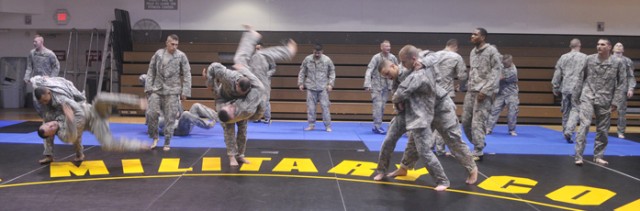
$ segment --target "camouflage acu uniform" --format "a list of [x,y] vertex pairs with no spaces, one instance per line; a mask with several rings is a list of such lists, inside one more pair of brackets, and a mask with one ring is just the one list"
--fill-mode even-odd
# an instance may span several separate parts
[[[378,172],[385,172],[389,165],[389,159],[397,141],[403,133],[410,132],[410,142],[407,146],[407,150],[418,150],[408,153],[415,153],[424,159],[426,163],[426,167],[438,185],[442,185],[449,186],[449,181],[438,159],[429,148],[432,144],[431,131],[431,124],[433,119],[436,94],[435,88],[437,87],[433,71],[429,71],[423,68],[415,71],[407,70],[399,75],[395,86],[397,88],[392,98],[394,105],[403,104],[404,108],[392,121],[380,152],[378,167]],[[416,148],[409,148],[412,146]]]
[[364,88],[368,88],[371,94],[373,111],[372,111],[374,123],[374,129],[380,129],[382,124],[382,117],[383,119],[385,105],[388,100],[388,95],[392,85],[392,81],[381,76],[378,70],[378,67],[383,60],[385,59],[389,60],[395,64],[398,64],[398,60],[393,54],[389,53],[386,59],[382,53],[377,53],[379,54],[374,55],[371,60],[367,67],[365,75]]
[[298,76],[298,86],[303,85],[307,90],[307,97],[306,101],[307,105],[307,116],[309,125],[311,126],[315,125],[316,117],[316,105],[319,101],[322,108],[322,114],[325,127],[330,127],[331,123],[330,106],[329,95],[327,89],[328,84],[334,88],[335,76],[335,67],[330,58],[325,55],[321,55],[320,59],[315,59],[313,54],[306,57],[301,64],[301,69]]
[[[463,108],[462,122],[465,135],[470,139],[470,142],[474,144],[474,154],[477,156],[482,156],[485,145],[486,125],[491,107],[493,94],[498,90],[498,80],[500,72],[503,67],[498,50],[493,46],[487,43],[480,48],[476,47],[470,52],[470,67],[468,83],[468,91],[465,96]],[[485,98],[481,101],[477,97],[479,93],[485,94]]]
[[[47,105],[42,105],[39,114],[45,122],[58,120],[61,121],[63,117],[62,108],[63,103],[73,101],[81,103],[86,101],[84,94],[77,90],[71,82],[61,77],[49,77],[35,76],[30,78],[30,82],[34,88],[45,87],[51,91],[51,102]],[[43,139],[44,149],[43,155],[48,155],[53,156],[54,142],[54,137],[48,137],[50,138]],[[76,142],[73,142],[76,152],[81,153],[83,149],[80,139]],[[37,101],[35,101],[38,105]]]
[[[196,126],[204,129],[208,129],[212,128],[217,120],[217,113],[212,109],[202,104],[198,103],[194,103],[191,107],[189,111],[183,111],[180,116],[176,122],[174,134],[176,136],[185,136],[189,135],[195,125]],[[159,123],[160,129],[162,131],[165,125],[164,119],[161,115]],[[202,118],[207,119],[210,123],[202,119]]]
[[70,123],[65,120],[60,122],[57,134],[60,139],[65,142],[70,143],[80,142],[83,131],[90,131],[96,138],[101,145],[102,149],[106,151],[116,151],[120,152],[129,151],[138,151],[143,149],[144,143],[140,140],[124,138],[113,139],[110,129],[108,119],[112,110],[112,105],[119,104],[125,104],[139,106],[140,99],[134,95],[124,94],[99,93],[94,100],[92,105],[85,102],[79,103],[72,101],[64,102],[70,106],[74,113],[74,122]]
[[[471,153],[467,145],[463,141],[461,135],[462,134],[456,113],[456,105],[450,97],[449,92],[438,85],[436,87],[436,95],[433,121],[431,125],[435,139],[435,133],[442,139],[444,151],[444,144],[450,148],[453,155],[464,168],[470,173],[477,168],[476,164],[473,160]],[[408,168],[413,168],[418,159],[418,156],[414,148],[411,150],[405,150],[401,164]],[[428,65],[431,63],[428,55],[421,61],[424,65]],[[411,147],[415,147],[415,144],[407,145],[407,148]],[[439,56],[435,55],[437,59]],[[439,134],[445,134],[442,136]]]
[[[264,100],[264,88],[259,80],[251,73],[244,69],[235,71],[228,69],[219,63],[212,63],[207,69],[207,81],[210,87],[213,87],[216,100],[216,110],[220,111],[222,107],[229,103],[236,103],[236,109],[235,118],[227,122],[219,122],[224,131],[224,137],[228,156],[238,156],[243,157],[246,147],[246,140],[247,119],[260,113],[260,105]],[[236,84],[239,79],[247,76],[251,82],[251,88],[244,98],[235,90]],[[236,133],[236,125],[239,127]]]
[[624,89],[623,97],[620,104],[617,109],[618,115],[618,122],[617,127],[619,135],[624,135],[626,128],[626,121],[627,99],[627,91],[633,92],[636,85],[636,80],[634,74],[635,66],[632,60],[627,57],[623,56],[620,59],[622,60],[624,65],[627,70],[627,76],[626,85],[627,89]]
[[602,159],[608,142],[608,133],[610,125],[611,105],[619,105],[625,90],[627,77],[627,73],[625,65],[621,59],[613,56],[604,61],[599,61],[598,54],[588,55],[586,61],[586,65],[583,71],[583,77],[580,78],[577,84],[581,84],[581,93],[576,93],[576,97],[580,98],[580,125],[577,132],[575,150],[575,160],[581,162],[586,142],[586,137],[592,118],[595,112],[596,135],[594,147],[594,159]]
[[271,88],[271,77],[275,72],[276,62],[289,61],[294,55],[284,46],[280,46],[268,47],[255,52],[255,45],[259,42],[259,37],[255,36],[251,33],[244,33],[242,37],[237,51],[234,60],[236,64],[242,64],[248,67],[248,68],[260,81],[264,87],[266,95],[266,98],[263,104],[260,106],[264,108],[264,115],[265,119],[271,119],[270,108],[270,103],[269,103]]
[[517,73],[517,69],[515,65],[511,65],[511,67],[503,68],[502,72],[502,76],[499,85],[499,92],[494,100],[493,105],[489,119],[488,125],[488,130],[492,131],[495,126],[501,112],[505,106],[508,108],[508,113],[507,117],[508,123],[508,128],[509,132],[515,132],[516,125],[517,121],[517,117],[519,110],[518,106],[519,102],[518,93],[519,91],[517,83],[518,81]]
[[[458,53],[446,50],[437,51],[435,56],[438,58],[438,62],[435,64],[436,78],[438,85],[448,92],[448,95],[453,99],[455,95],[454,77],[457,76],[460,81],[467,81],[468,75],[466,69],[466,65],[462,57]],[[435,149],[438,154],[445,154],[445,144],[443,139],[441,135],[436,131],[434,131],[434,137]]]
[[554,93],[562,93],[562,98],[561,107],[563,132],[567,137],[571,137],[579,120],[579,101],[572,101],[575,90],[573,89],[578,86],[577,81],[578,82],[585,64],[586,55],[578,51],[572,51],[561,56],[556,65],[552,83]]
[[146,113],[149,121],[147,125],[149,134],[152,139],[158,139],[158,124],[160,112],[165,117],[167,124],[163,131],[165,138],[165,146],[170,145],[170,141],[173,135],[176,118],[180,104],[179,100],[182,95],[187,97],[191,96],[191,69],[186,55],[182,51],[177,50],[172,54],[168,53],[166,49],[159,49],[151,59],[149,66],[145,87],[145,93],[149,94],[148,102],[149,107]]

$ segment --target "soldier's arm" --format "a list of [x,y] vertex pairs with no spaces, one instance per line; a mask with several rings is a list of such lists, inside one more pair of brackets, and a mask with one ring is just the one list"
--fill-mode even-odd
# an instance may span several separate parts
[[52,73],[51,72],[51,77],[55,77],[59,75],[60,68],[60,64],[55,54],[54,55],[52,51],[50,55],[49,54],[49,59],[51,63]]
[[27,68],[25,73],[24,80],[25,82],[29,82],[30,77],[31,79],[33,64],[33,60],[32,55],[30,52],[27,58]]
[[557,62],[556,66],[555,64],[555,69],[553,77],[551,82],[552,84],[554,94],[558,95],[560,92],[563,76],[562,64],[564,63],[563,61],[563,57],[561,57]]
[[364,78],[364,83],[363,87],[368,89],[371,88],[371,79],[372,71],[377,71],[378,63],[379,63],[376,56],[374,56],[370,61],[367,67]]
[[509,75],[503,79],[505,82],[510,83],[517,83],[518,81],[517,73],[517,69],[515,65],[511,65],[513,66],[513,68],[509,68]]
[[410,76],[408,76],[405,80],[400,83],[392,98],[392,102],[398,104],[396,103],[401,103],[405,100],[409,98],[409,97],[414,91],[418,89],[423,85],[424,85],[424,82],[417,79],[417,78]]
[[468,78],[468,73],[466,67],[466,65],[462,57],[461,56],[457,56],[456,60],[457,62],[455,69],[455,70],[457,74],[458,80],[462,81],[466,81]]
[[628,59],[624,62],[626,62],[627,70],[628,88],[628,92],[634,93],[633,92],[636,85],[636,80],[634,74],[634,69],[635,69],[633,61],[632,61],[629,59]]
[[581,73],[577,74],[579,76],[574,87],[573,88],[572,96],[573,100],[577,102],[580,98],[581,96],[584,83],[586,80],[588,76],[588,61],[589,59],[588,58],[583,61],[585,63],[581,71]]
[[329,79],[329,86],[334,87],[336,75],[335,72],[335,67],[332,61],[332,60],[329,59],[328,63],[328,69],[327,71]]
[[490,60],[491,69],[491,73],[487,76],[486,80],[490,83],[486,83],[486,85],[480,89],[480,93],[486,96],[491,96],[498,90],[499,80],[501,72],[503,68],[502,62],[501,61],[499,52],[496,50],[491,56]]
[[297,83],[300,88],[300,90],[303,90],[304,86],[304,84],[307,72],[307,68],[306,65],[307,61],[305,58],[302,63],[300,69],[300,71],[298,75],[298,83]]
[[186,55],[184,55],[182,60],[181,61],[182,70],[183,74],[182,93],[182,96],[191,97],[191,89],[192,81],[190,64]]
[[613,105],[619,105],[624,98],[625,93],[627,85],[626,83],[627,81],[627,70],[625,67],[626,65],[621,62],[618,63],[617,73],[615,91],[614,89]]
[[145,90],[144,88],[145,93],[147,93],[153,91],[153,80],[155,79],[157,70],[156,67],[157,54],[154,54],[151,59],[149,65],[147,73],[147,76],[145,86]]

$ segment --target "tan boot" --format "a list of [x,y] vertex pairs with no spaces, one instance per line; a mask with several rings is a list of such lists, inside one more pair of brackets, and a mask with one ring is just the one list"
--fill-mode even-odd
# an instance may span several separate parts
[[150,149],[154,149],[157,145],[158,141],[157,137],[155,140],[154,138],[152,145],[151,144]]

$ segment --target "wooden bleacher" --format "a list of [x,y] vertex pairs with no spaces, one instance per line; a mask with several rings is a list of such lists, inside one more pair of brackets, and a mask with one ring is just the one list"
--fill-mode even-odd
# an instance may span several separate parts
[[[512,54],[514,58],[514,64],[518,67],[520,108],[519,123],[559,123],[561,115],[559,103],[560,99],[552,94],[551,80],[557,59],[570,49],[567,48],[519,47],[499,47],[500,52],[504,54]],[[373,55],[379,52],[378,44],[368,45],[348,45],[326,44],[324,48],[325,55],[329,56],[333,61],[336,67],[336,80],[334,90],[330,93],[332,120],[354,120],[371,121],[371,95],[362,88],[367,64]],[[306,119],[306,93],[297,89],[297,77],[301,61],[312,51],[312,45],[299,45],[298,53],[292,61],[278,64],[276,73],[272,79],[271,106],[273,119]],[[232,56],[238,44],[221,43],[223,44],[181,44],[180,49],[186,53],[191,64],[192,82],[192,96],[182,104],[186,109],[195,102],[199,102],[209,106],[215,106],[211,91],[205,87],[205,81],[200,72],[212,62],[219,62],[228,66],[232,65]],[[124,53],[123,69],[120,88],[121,92],[136,94],[144,96],[143,89],[138,80],[138,76],[147,72],[149,60],[156,50],[163,47],[163,43],[156,44],[134,44],[134,51]],[[122,115],[143,115],[143,113],[135,108],[123,106],[119,108]],[[629,125],[639,125],[640,114],[628,113]],[[640,106],[640,91],[636,90],[636,95],[629,102],[629,107],[635,107]],[[462,46],[459,51],[467,64],[471,46]],[[464,93],[458,93],[455,99],[458,109],[458,114],[461,114]],[[626,50],[625,55],[633,59],[640,59],[640,50]],[[391,104],[386,105],[384,121],[391,120],[393,111]],[[444,46],[417,46],[424,49],[439,50]],[[401,45],[394,45],[393,53],[397,53]],[[582,51],[588,54],[594,53],[595,49],[591,50],[586,49]],[[321,111],[318,105],[318,120],[321,119]],[[636,65],[636,69],[640,69],[640,65]],[[503,111],[502,116],[507,114]],[[636,73],[637,79],[640,75]]]

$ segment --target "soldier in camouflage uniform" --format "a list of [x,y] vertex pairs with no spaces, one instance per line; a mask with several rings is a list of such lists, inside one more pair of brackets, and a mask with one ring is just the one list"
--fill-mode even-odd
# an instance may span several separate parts
[[574,143],[571,139],[576,126],[579,120],[579,101],[573,101],[574,89],[578,85],[577,82],[581,76],[585,63],[586,55],[580,52],[581,46],[580,40],[575,38],[570,41],[571,51],[561,56],[556,65],[554,75],[552,80],[553,92],[555,96],[562,95],[561,107],[563,132],[565,138],[568,143]]
[[[477,179],[478,170],[467,145],[462,140],[461,134],[462,134],[456,113],[456,107],[453,101],[449,96],[450,93],[438,85],[436,87],[436,95],[433,120],[431,127],[434,133],[444,134],[442,137],[444,142],[451,150],[454,156],[462,166],[466,169],[469,174],[466,183],[471,184],[475,183]],[[405,176],[409,169],[413,168],[419,157],[416,150],[414,141],[410,141],[407,145],[402,159],[400,168],[388,174],[387,177]],[[432,53],[428,51],[424,51],[420,53],[420,63],[431,76],[435,78],[437,74],[432,67],[440,61],[441,57],[436,53]],[[388,158],[384,158],[386,166],[382,169],[388,168]],[[391,151],[383,153],[390,157]]]
[[256,46],[262,36],[249,25],[243,25],[247,30],[242,37],[235,55],[234,60],[236,69],[246,68],[258,78],[264,87],[264,90],[266,98],[261,105],[262,109],[264,110],[260,115],[269,111],[268,117],[264,117],[270,120],[270,107],[269,103],[271,88],[271,77],[275,72],[275,62],[290,61],[297,51],[297,44],[292,40],[290,38],[285,46],[275,46],[266,48],[256,51]]
[[583,76],[579,78],[578,87],[581,91],[576,93],[573,97],[580,99],[580,124],[576,138],[575,151],[575,165],[582,165],[583,161],[583,154],[586,143],[586,137],[593,115],[595,114],[596,135],[594,147],[594,162],[601,165],[605,165],[609,163],[603,159],[605,149],[608,143],[608,133],[610,126],[611,112],[616,110],[618,105],[620,105],[626,90],[627,68],[621,58],[609,55],[612,47],[610,41],[606,39],[600,39],[597,44],[597,54],[589,55],[586,59],[586,65],[583,71]]
[[482,161],[483,155],[483,150],[486,145],[485,140],[487,121],[491,107],[493,96],[498,89],[498,78],[503,65],[500,58],[500,54],[496,48],[485,42],[487,31],[482,28],[476,28],[471,36],[471,41],[475,46],[470,53],[470,67],[468,83],[468,90],[465,96],[462,117],[462,121],[464,132],[474,146],[474,160]]
[[[44,122],[53,121],[62,116],[62,103],[68,101],[73,101],[81,103],[86,101],[84,94],[77,90],[71,82],[61,77],[34,76],[29,80],[35,89],[34,94],[36,97],[36,103],[40,105],[39,115],[43,118]],[[53,153],[54,145],[54,137],[49,137],[44,139],[44,150],[43,154],[45,157],[38,161],[41,164],[46,164],[54,161]],[[73,143],[76,151],[76,160],[80,161],[84,157],[83,152],[83,148],[80,141]]]
[[[231,70],[219,63],[213,63],[203,71],[203,75],[207,78],[207,86],[214,90],[214,97],[216,100],[216,108],[221,125],[223,128],[226,147],[231,166],[238,166],[238,160],[245,163],[244,154],[246,147],[247,116],[251,117],[260,112],[260,105],[264,96],[264,88],[259,80],[251,73],[247,69]],[[243,110],[244,119],[235,119],[234,116],[241,116],[238,110]],[[237,102],[238,105],[243,106],[241,109],[232,104]],[[238,128],[236,133],[236,124]]]
[[495,126],[499,117],[500,113],[506,105],[508,111],[507,119],[508,121],[508,131],[511,136],[518,136],[515,130],[517,121],[517,117],[519,110],[518,106],[519,104],[518,91],[519,91],[517,83],[518,82],[517,69],[512,60],[512,56],[508,54],[504,54],[502,60],[504,67],[501,74],[499,85],[499,91],[493,103],[493,108],[492,108],[488,124],[488,129],[487,134],[491,134],[493,129]]
[[[437,78],[436,80],[439,86],[443,88],[447,91],[450,98],[454,100],[455,94],[454,78],[457,76],[459,81],[467,81],[468,75],[466,69],[466,65],[462,57],[457,53],[458,49],[458,41],[455,39],[451,39],[447,41],[445,49],[437,52],[435,56],[438,57],[438,61],[434,67],[436,72]],[[434,147],[437,155],[449,154],[445,152],[445,144],[443,139],[439,132],[434,131],[434,141],[435,145]]]
[[[205,129],[209,129],[213,128],[217,120],[217,113],[212,109],[202,104],[198,103],[194,103],[191,107],[189,111],[185,111],[181,112],[176,123],[174,133],[175,136],[188,136],[192,130],[194,126],[196,126]],[[161,131],[165,127],[164,117],[160,116],[159,125]],[[203,120],[203,118],[209,120],[207,121]]]
[[[55,77],[59,75],[60,65],[56,55],[49,49],[44,46],[44,38],[40,35],[35,35],[33,41],[33,45],[35,48],[30,51],[27,57],[27,68],[23,79],[25,83],[30,84],[30,78],[37,76],[44,76]],[[53,147],[53,139],[48,140],[42,140],[45,147],[45,158],[43,158],[41,163],[50,163],[53,159],[52,148],[48,148],[49,146]],[[40,104],[38,103],[34,92],[32,92],[32,97],[33,105],[38,114],[45,114],[41,110]],[[37,88],[32,86],[33,89]],[[44,116],[40,117],[44,119]]]
[[30,83],[29,79],[34,76],[46,76],[55,77],[59,75],[60,67],[59,61],[54,53],[49,49],[44,46],[44,38],[39,35],[35,35],[33,42],[35,48],[30,51],[27,57],[27,67],[24,79],[25,83]]
[[392,85],[392,81],[380,76],[379,71],[375,70],[379,67],[382,60],[389,60],[395,64],[399,64],[397,58],[390,52],[391,48],[390,41],[385,40],[380,44],[381,52],[373,56],[367,67],[365,75],[364,88],[371,93],[373,113],[372,111],[374,123],[372,130],[374,133],[381,134],[386,134],[385,129],[381,127],[383,118],[385,105],[388,100],[388,95]]
[[[146,109],[146,100],[139,98],[134,95],[124,94],[99,93],[91,105],[85,102],[80,103],[66,98],[62,103],[62,116],[56,118],[56,120],[46,122],[38,129],[38,135],[43,138],[51,137],[56,135],[64,142],[79,145],[82,137],[83,131],[90,131],[96,138],[101,145],[102,149],[106,151],[115,151],[119,152],[130,151],[139,151],[149,149],[149,146],[140,140],[130,139],[122,137],[114,140],[110,131],[108,119],[112,110],[112,105],[119,104],[125,104],[138,106],[142,109]],[[76,161],[84,159],[84,154],[80,157],[76,157]]]
[[[270,124],[271,122],[271,116],[270,97],[270,93],[267,100],[267,102],[264,115],[263,114],[263,119],[256,120],[252,121],[255,123],[259,123],[262,122],[266,124]],[[267,77],[268,85],[262,84],[266,86],[271,86],[271,79],[273,75],[274,75],[276,70],[276,66],[277,66],[275,62],[270,62],[269,65],[269,69],[267,72]],[[256,52],[262,49],[263,49],[263,43],[259,42],[258,42],[255,47]]]
[[619,138],[625,138],[624,134],[626,127],[626,116],[625,118],[627,107],[627,100],[632,97],[634,93],[634,89],[636,85],[636,82],[634,74],[635,66],[633,62],[629,57],[623,56],[624,48],[623,44],[618,42],[614,46],[613,50],[614,56],[620,58],[627,69],[627,82],[626,80],[627,86],[626,93],[624,93],[621,103],[618,107],[618,116],[617,133]]
[[[175,125],[174,136],[185,136],[189,135],[193,127],[197,126],[204,129],[208,129],[213,128],[217,121],[217,113],[212,109],[202,104],[198,103],[194,103],[191,107],[189,111],[184,111],[182,108],[181,103],[178,103],[178,108],[177,121],[175,121]],[[160,113],[159,120],[159,130],[164,131],[165,121],[164,117]],[[142,74],[139,78],[140,82],[143,86],[145,85],[147,76],[146,74]],[[209,120],[209,122],[205,122],[202,118]]]
[[316,105],[319,101],[321,106],[324,125],[327,132],[331,132],[331,120],[329,94],[327,94],[333,90],[335,79],[335,67],[331,59],[327,56],[323,54],[323,50],[321,44],[316,44],[313,54],[306,57],[301,64],[301,69],[298,76],[298,85],[300,90],[303,91],[305,87],[307,90],[307,112],[308,126],[303,130],[307,131],[315,129],[316,113]]
[[403,65],[407,70],[400,74],[398,66],[386,60],[381,69],[381,75],[387,78],[394,80],[394,86],[395,90],[392,100],[399,114],[392,121],[387,135],[381,149],[379,160],[378,173],[373,180],[381,180],[384,176],[384,171],[388,166],[390,154],[393,150],[397,141],[403,133],[409,132],[419,156],[425,160],[425,166],[437,184],[435,191],[444,191],[451,185],[438,159],[433,152],[429,149],[433,140],[431,136],[431,123],[433,119],[436,94],[436,86],[435,77],[433,71],[428,71],[425,66],[419,65],[419,50],[413,46],[409,45],[402,48],[399,55]]
[[165,117],[167,124],[163,131],[165,139],[163,150],[166,151],[170,150],[170,142],[173,135],[178,108],[180,106],[180,99],[184,100],[191,95],[191,71],[189,62],[186,55],[181,51],[177,49],[179,42],[179,37],[173,34],[168,36],[166,43],[166,48],[157,50],[150,61],[145,88],[145,92],[149,96],[148,100],[149,108],[146,113],[148,120],[148,129],[149,135],[153,140],[152,149],[156,146],[159,138],[158,129],[158,124],[160,112]]

